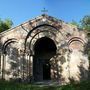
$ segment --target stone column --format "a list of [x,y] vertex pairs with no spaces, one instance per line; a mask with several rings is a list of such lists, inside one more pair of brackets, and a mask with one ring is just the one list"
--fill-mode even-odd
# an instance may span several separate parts
[[1,80],[2,70],[2,53],[0,53],[0,78]]
[[68,66],[67,64],[68,73],[68,77],[70,83],[71,76],[70,67],[71,69],[70,64],[70,55],[72,51],[68,48],[67,57]]
[[27,73],[27,77],[29,77],[29,54],[27,53],[25,54],[25,58],[27,65],[26,64]]
[[25,55],[21,49],[19,52],[20,56],[20,60],[21,64],[20,62],[21,68],[21,75],[23,82],[24,80],[24,63]]
[[5,54],[3,54],[2,57],[2,79],[5,79]]
[[30,56],[30,60],[31,64],[30,62],[31,66],[31,73],[30,71],[32,77],[33,75],[33,56]]
[[0,54],[0,72],[1,70],[1,52]]

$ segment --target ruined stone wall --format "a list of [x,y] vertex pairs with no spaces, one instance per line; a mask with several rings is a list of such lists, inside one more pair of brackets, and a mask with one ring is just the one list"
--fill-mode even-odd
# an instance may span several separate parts
[[88,40],[85,33],[83,31],[79,31],[79,29],[77,29],[77,27],[70,25],[62,21],[47,15],[43,15],[39,17],[37,17],[37,18],[22,24],[18,26],[7,31],[1,33],[0,36],[0,41],[1,63],[1,79],[2,77],[8,80],[15,78],[28,79],[30,79],[30,77],[33,77],[33,63],[34,49],[34,45],[37,40],[43,37],[47,37],[53,40],[56,45],[57,48],[56,55],[50,59],[51,69],[51,77],[54,81],[54,79],[59,80],[60,83],[67,83],[71,81],[69,80],[78,81],[83,80],[87,78],[88,76],[88,71],[89,63],[87,54],[85,52],[85,47],[88,41]]

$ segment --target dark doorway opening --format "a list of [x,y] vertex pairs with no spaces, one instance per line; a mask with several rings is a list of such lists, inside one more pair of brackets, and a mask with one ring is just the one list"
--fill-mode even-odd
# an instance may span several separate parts
[[33,61],[33,72],[34,80],[37,81],[50,80],[51,78],[51,69],[50,60],[56,53],[56,46],[53,40],[47,37],[43,37],[43,38],[38,39],[35,44],[34,47],[34,51],[35,53]]
[[50,68],[51,66],[48,60],[44,60],[46,61],[43,65],[43,80],[50,80],[51,79],[50,75],[51,77]]

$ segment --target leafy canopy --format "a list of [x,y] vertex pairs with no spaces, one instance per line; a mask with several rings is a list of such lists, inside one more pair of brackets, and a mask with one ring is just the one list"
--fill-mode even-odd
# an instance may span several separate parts
[[72,20],[69,24],[76,26],[79,28],[81,26],[74,20]]
[[87,15],[83,17],[81,21],[82,28],[85,30],[90,31],[90,15]]
[[2,32],[12,27],[13,23],[10,19],[6,19],[4,20],[0,19],[0,32]]
[[73,25],[74,25],[83,30],[90,31],[90,15],[87,15],[85,16],[81,19],[79,23],[75,22],[77,21],[72,20],[70,24]]

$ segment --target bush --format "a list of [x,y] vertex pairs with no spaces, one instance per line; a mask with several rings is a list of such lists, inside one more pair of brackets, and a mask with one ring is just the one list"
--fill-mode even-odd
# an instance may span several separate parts
[[35,84],[31,85],[33,84],[19,83],[12,82],[4,81],[0,81],[0,90],[90,90],[90,81],[80,82],[82,83],[76,84],[72,84],[60,86],[49,86],[37,85],[33,85]]

